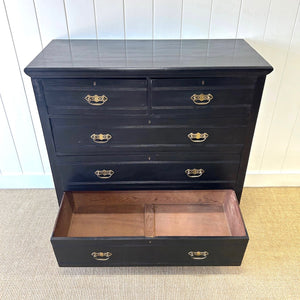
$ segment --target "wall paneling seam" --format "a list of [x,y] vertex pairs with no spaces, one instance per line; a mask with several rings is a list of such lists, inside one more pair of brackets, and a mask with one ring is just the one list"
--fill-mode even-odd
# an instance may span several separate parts
[[67,13],[66,9],[65,0],[63,0],[64,11],[65,15],[66,24],[68,36],[68,39],[70,39],[70,35],[68,21]]
[[269,3],[268,12],[266,20],[265,25],[263,36],[263,41],[265,41],[265,37],[266,33],[267,25],[269,21],[270,12],[271,8],[272,0],[270,0]]
[[185,0],[182,0],[181,3],[181,17],[180,32],[180,39],[182,39],[182,35],[183,21],[183,9],[184,3],[183,5],[184,1]]
[[37,15],[37,11],[36,7],[35,0],[31,0],[33,1],[33,3],[35,14],[36,20],[39,36],[42,49],[44,48],[42,39],[41,34],[39,23],[38,17]]
[[211,24],[212,17],[213,3],[214,0],[211,0],[210,11],[209,24],[207,37],[209,40],[210,36]]
[[152,39],[154,39],[154,24],[155,26],[154,22],[155,22],[154,16],[155,6],[154,8],[155,4],[155,0],[152,0]]
[[98,40],[98,30],[97,25],[98,27],[96,15],[95,0],[93,0],[93,4],[94,16],[95,29],[96,33],[96,37]]
[[[32,115],[31,111],[25,86],[23,77],[22,76],[22,72],[17,52],[13,35],[6,6],[5,1],[6,0],[3,0],[3,3],[6,16],[6,20],[8,25],[10,35],[14,51],[14,54],[18,68],[19,72],[20,80],[21,78],[22,86],[24,91],[25,99],[26,106],[29,112],[31,125],[33,130],[36,145],[39,156],[41,166],[44,174],[45,174],[45,167],[42,158],[38,142],[36,131],[32,117]],[[22,172],[24,175],[23,171]]]
[[126,40],[126,24],[125,9],[125,0],[122,1],[123,7],[123,21],[124,35],[124,40]]
[[[0,100],[5,116],[7,124],[9,129],[9,133],[12,139],[12,140],[16,154],[18,161],[19,166],[22,174],[24,173],[23,170],[19,155],[16,145],[14,137],[12,133],[12,132],[8,117],[7,116],[6,110],[2,100],[1,92],[0,94]],[[1,174],[3,175],[2,171]]]
[[[265,153],[270,136],[270,133],[276,109],[278,105],[280,91],[281,89],[283,79],[283,75],[284,75],[288,59],[290,49],[292,40],[294,35],[296,22],[297,22],[297,16],[298,16],[300,0],[298,0],[298,3],[297,10],[293,24],[291,36],[289,42],[284,60],[284,63],[282,71],[280,75],[280,77],[278,89],[276,97],[276,99],[272,108],[272,114],[271,121],[268,127],[266,141],[264,144],[263,150],[262,152],[263,154],[261,158],[259,170],[262,171],[262,167],[264,159]],[[282,171],[282,168],[281,170],[282,165],[281,164],[280,171]],[[287,148],[286,150],[285,154],[286,156]],[[285,158],[285,156],[283,160],[284,162]]]
[[[300,115],[300,105],[291,131],[290,132],[290,133],[287,145],[282,163],[280,167],[280,171],[282,172],[282,169],[286,160],[289,148],[293,134],[295,130],[298,118]],[[300,13],[300,1],[299,1],[296,15],[294,23],[293,28],[291,39],[290,41],[286,59],[284,68],[282,74],[284,74],[288,58],[290,53],[291,47],[292,42],[295,34],[295,29],[297,21],[300,16],[299,11]],[[280,92],[280,88],[279,86],[279,90]]]
[[238,19],[236,31],[235,37],[236,39],[238,34],[240,22],[241,12],[242,8],[243,0],[240,0],[240,4],[239,11]]

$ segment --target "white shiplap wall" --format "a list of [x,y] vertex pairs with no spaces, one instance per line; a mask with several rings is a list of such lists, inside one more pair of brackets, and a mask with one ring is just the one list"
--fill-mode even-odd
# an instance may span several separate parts
[[247,0],[76,0],[5,0],[0,2],[0,149],[0,188],[48,187],[52,186],[49,164],[30,80],[23,72],[24,67],[34,58],[36,54],[54,38],[156,39],[181,38],[244,38],[273,65],[275,70],[268,76],[262,102],[249,163],[246,185],[251,186],[284,185],[300,185],[300,91],[298,87],[300,82],[300,25],[299,0]]

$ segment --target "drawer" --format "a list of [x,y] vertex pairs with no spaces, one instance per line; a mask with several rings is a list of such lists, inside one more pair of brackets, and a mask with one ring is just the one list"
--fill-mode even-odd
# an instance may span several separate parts
[[43,82],[44,93],[49,114],[60,114],[93,113],[97,114],[108,111],[117,113],[123,113],[123,110],[136,111],[142,113],[147,109],[147,81],[142,79],[58,79],[45,79]]
[[179,190],[165,191],[140,191],[65,192],[63,198],[51,240],[56,257],[60,266],[94,266],[101,267],[112,266],[183,265],[196,266],[215,265],[240,265],[248,242],[248,236],[246,230],[234,191],[230,190],[205,190],[199,191]]
[[[238,82],[244,79],[213,78],[201,80],[202,79],[157,79],[152,81],[152,94],[151,105],[152,109],[161,111],[171,109],[186,110],[191,112],[206,113],[211,113],[214,117],[216,116],[229,115],[227,116],[245,115],[249,114],[249,110],[254,97],[254,84],[252,81],[248,82],[245,80],[244,85]],[[201,83],[205,81],[205,85]]]
[[62,181],[66,184],[73,186],[79,185],[105,187],[111,184],[128,183],[156,183],[154,182],[165,183],[171,182],[175,184],[179,182],[196,183],[217,181],[228,182],[235,182],[239,165],[239,161],[198,161],[126,161],[122,162],[104,161],[97,161],[96,157],[93,161],[83,160],[77,163],[73,162],[72,164],[67,163],[60,165]]
[[[60,155],[111,153],[129,152],[133,151],[140,152],[175,151],[204,151],[225,152],[238,153],[242,150],[247,129],[246,126],[229,127],[218,125],[202,125],[198,120],[199,125],[193,124],[181,124],[177,118],[177,125],[164,125],[148,124],[148,120],[142,120],[139,126],[130,121],[115,119],[107,121],[104,119],[51,119],[53,135],[56,151]],[[188,119],[183,121],[188,123]]]

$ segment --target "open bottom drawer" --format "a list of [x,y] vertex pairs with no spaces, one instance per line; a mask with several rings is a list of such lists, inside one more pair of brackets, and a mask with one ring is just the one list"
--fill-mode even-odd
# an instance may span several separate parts
[[110,266],[175,265],[240,265],[248,242],[248,236],[242,218],[234,191],[230,190],[200,190],[186,191],[182,190],[162,191],[152,191],[108,191],[86,192],[68,192],[64,194],[57,220],[51,240],[56,257],[60,266]]

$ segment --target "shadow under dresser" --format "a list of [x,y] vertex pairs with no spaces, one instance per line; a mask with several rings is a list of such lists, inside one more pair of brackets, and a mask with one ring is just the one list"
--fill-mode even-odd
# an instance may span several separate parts
[[174,265],[240,265],[248,242],[248,236],[239,207],[253,135],[266,75],[272,71],[272,67],[253,49],[244,40],[233,39],[229,40],[53,40],[25,69],[26,74],[31,76],[60,208],[51,240],[59,266],[135,266]]

